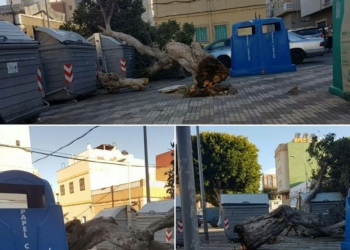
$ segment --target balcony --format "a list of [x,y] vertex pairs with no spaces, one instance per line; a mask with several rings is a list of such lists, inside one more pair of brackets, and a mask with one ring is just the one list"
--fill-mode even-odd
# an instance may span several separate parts
[[300,1],[296,0],[289,0],[291,1],[287,1],[283,2],[280,6],[275,6],[274,13],[276,17],[282,17],[286,15],[291,12],[301,11],[300,10]]

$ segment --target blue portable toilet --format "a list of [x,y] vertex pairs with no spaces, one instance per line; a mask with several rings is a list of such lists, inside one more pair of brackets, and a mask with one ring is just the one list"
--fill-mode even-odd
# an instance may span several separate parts
[[296,71],[296,66],[292,63],[289,44],[288,31],[285,26],[282,18],[269,18],[267,19],[259,19],[248,22],[244,22],[233,25],[233,29],[231,41],[231,56],[232,64],[230,72],[231,77],[279,73]]
[[13,250],[33,249],[38,250],[52,250],[57,249],[64,250],[68,250],[68,247],[62,209],[61,206],[55,204],[55,200],[50,185],[47,181],[27,172],[14,170],[15,171],[7,171],[0,173],[0,249]]

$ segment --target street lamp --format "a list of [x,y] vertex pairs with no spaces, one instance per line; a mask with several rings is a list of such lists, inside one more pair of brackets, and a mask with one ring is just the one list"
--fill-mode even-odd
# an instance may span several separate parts
[[[129,205],[131,205],[131,196],[130,181],[130,165],[129,158],[127,162],[128,162],[128,191],[129,201]],[[122,153],[122,155],[126,156],[130,154],[125,150],[123,150]]]
[[306,165],[304,161],[294,155],[289,156],[292,158],[294,158],[300,160],[304,165],[305,174],[306,188],[307,192],[309,192],[308,183],[307,174]]

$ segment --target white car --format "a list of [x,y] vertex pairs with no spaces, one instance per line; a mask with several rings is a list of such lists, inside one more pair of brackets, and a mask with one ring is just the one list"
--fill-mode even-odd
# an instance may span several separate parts
[[[304,37],[292,32],[288,32],[292,62],[295,64],[299,64],[303,62],[305,58],[309,58],[314,57],[323,56],[326,52],[325,46],[323,38],[308,38]],[[216,41],[204,48],[205,51],[211,54],[225,65],[226,67],[231,68],[231,40],[230,38],[224,39]]]

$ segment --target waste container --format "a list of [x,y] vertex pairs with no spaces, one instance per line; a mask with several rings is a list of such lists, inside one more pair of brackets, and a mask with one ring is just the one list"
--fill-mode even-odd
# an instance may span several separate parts
[[350,2],[345,0],[334,0],[333,3],[333,42],[333,85],[329,87],[329,92],[331,93],[350,100],[350,37]]
[[52,190],[50,185],[47,181],[27,172],[14,170],[0,173],[0,248],[5,250],[9,249],[14,250],[31,249],[44,250],[53,249],[68,250],[68,245],[67,241],[62,209],[60,205],[56,205]]
[[39,53],[39,43],[28,36],[17,27],[9,22],[4,21],[0,21],[0,115],[5,123],[13,123],[22,122],[32,118],[36,119],[42,111],[45,106],[42,98],[44,91],[43,73]]
[[[148,203],[146,203],[137,213],[137,217],[136,215],[138,229],[144,229],[151,223],[160,218],[164,217],[165,214],[170,210],[174,208],[174,200],[172,199],[170,200],[166,200]],[[174,227],[170,228],[167,228],[159,231],[155,233],[154,238],[154,240],[161,242],[168,243],[174,243],[173,235],[174,229]]]
[[[324,227],[330,226],[342,221],[340,210],[345,207],[345,202],[340,193],[338,192],[325,192],[323,193],[318,193],[315,198],[311,200],[308,207],[309,208],[308,212],[303,206],[303,202],[309,195],[309,193],[301,193],[300,196],[301,200],[301,204],[300,209],[305,212],[316,214],[321,214],[323,219],[325,223]],[[319,232],[313,229],[309,229],[301,226],[298,226],[302,233],[308,236],[322,236],[325,235]]]
[[181,209],[181,196],[176,196],[176,226],[176,246],[180,246],[180,247],[184,245],[183,232],[183,227]]
[[[97,214],[94,218],[104,217],[106,218],[113,217],[116,221],[118,224],[118,226],[126,230],[136,230],[137,228],[137,224],[136,215],[137,211],[130,206],[122,206],[118,207],[107,209],[102,210],[99,212]],[[104,241],[95,246],[97,250],[124,250],[120,247],[116,246],[111,243],[107,241]],[[130,216],[128,216],[128,213],[130,213]]]
[[296,71],[296,66],[292,64],[289,45],[288,31],[284,25],[283,19],[279,18],[268,18],[242,22],[234,24],[232,28],[231,47],[231,66],[230,73],[231,77],[247,76],[254,75],[279,73]]
[[135,48],[124,43],[112,37],[106,36],[100,33],[96,33],[87,39],[94,45],[95,45],[97,53],[99,67],[107,73],[113,72],[125,77],[130,78],[134,77],[135,63]]
[[235,225],[243,222],[243,221],[252,217],[264,215],[269,213],[269,200],[267,194],[221,194],[221,204],[223,209],[224,227],[225,234],[227,238],[231,241],[236,241],[239,239],[238,234],[233,231]]
[[41,43],[39,49],[46,80],[46,87],[45,100],[50,101],[64,101],[76,98],[79,95],[85,95],[93,92],[97,89],[96,66],[96,59],[97,59],[95,46],[93,45],[80,35],[74,32],[59,30],[43,27],[37,27],[34,31],[35,39]]

